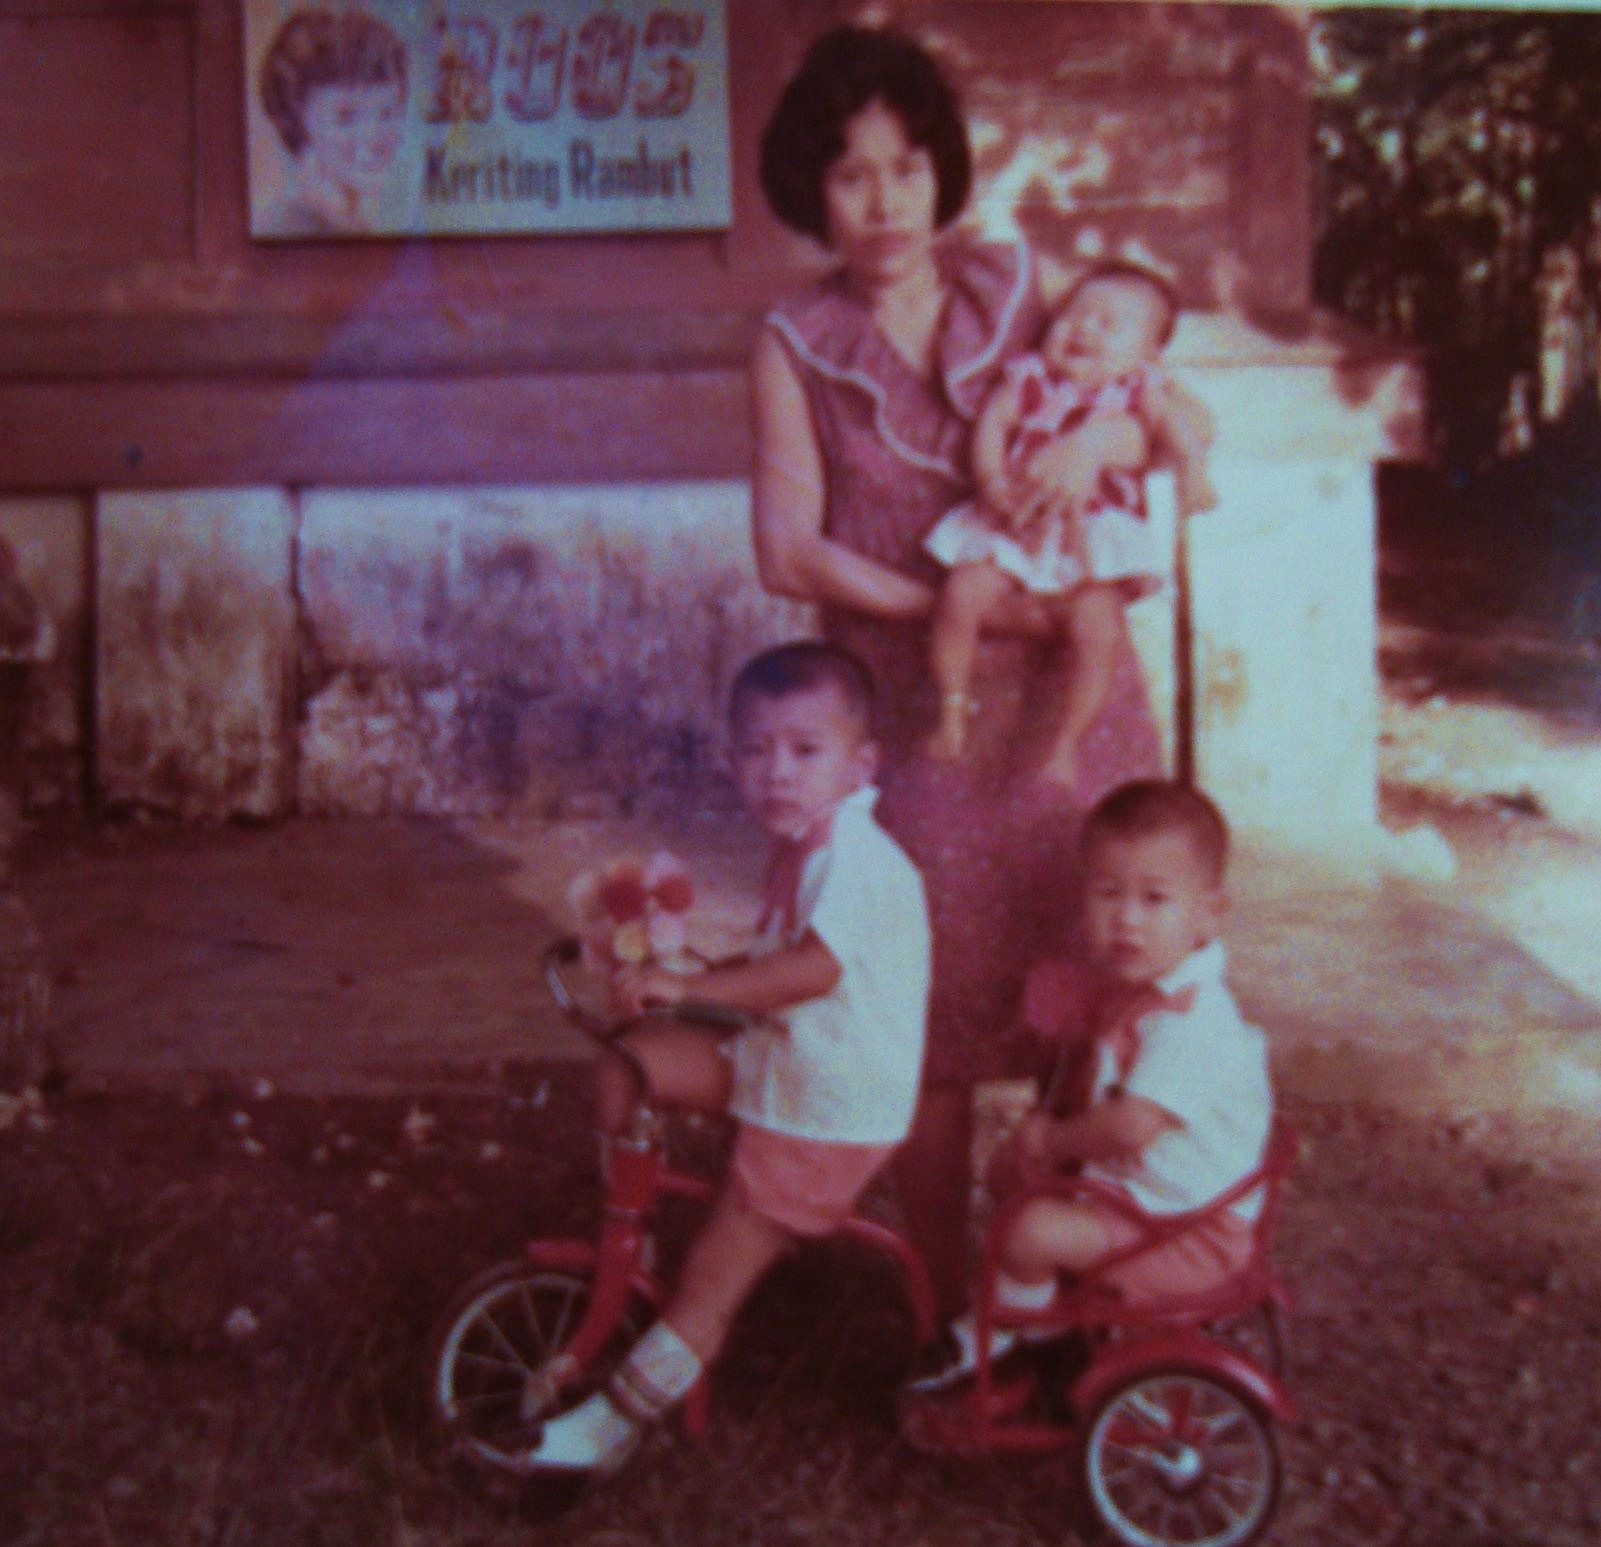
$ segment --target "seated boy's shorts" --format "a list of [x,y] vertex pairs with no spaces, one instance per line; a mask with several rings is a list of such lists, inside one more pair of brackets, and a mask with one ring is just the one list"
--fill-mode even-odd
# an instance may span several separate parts
[[[1244,1269],[1252,1258],[1254,1226],[1231,1209],[1222,1209],[1218,1214],[1162,1245],[1139,1254],[1106,1273],[1096,1275],[1097,1280],[1116,1287],[1130,1305],[1212,1291]],[[1140,1226],[1110,1205],[1087,1200],[1082,1206],[1095,1216],[1105,1236],[1107,1252],[1130,1246],[1144,1237]]]
[[830,1234],[849,1216],[862,1192],[894,1151],[895,1145],[832,1142],[785,1135],[742,1121],[737,1131],[729,1174],[750,1209],[795,1234],[811,1236]]

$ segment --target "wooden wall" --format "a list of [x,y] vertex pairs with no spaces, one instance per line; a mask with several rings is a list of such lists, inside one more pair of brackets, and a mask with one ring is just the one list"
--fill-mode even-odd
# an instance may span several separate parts
[[756,140],[775,94],[811,37],[839,15],[900,13],[961,71],[963,39],[993,68],[966,71],[969,101],[1026,129],[1042,90],[1080,104],[1067,132],[1093,138],[1102,124],[1147,149],[1130,191],[1113,179],[1090,199],[1053,199],[1047,178],[1012,186],[983,158],[988,195],[1032,208],[974,207],[978,225],[1013,224],[1069,252],[1088,221],[1118,240],[1133,235],[1180,268],[1193,301],[1208,282],[1199,258],[1228,250],[1274,306],[1303,309],[1309,268],[1309,145],[1305,139],[1304,40],[1291,12],[1223,7],[976,0],[902,7],[819,0],[729,0],[735,229],[720,234],[252,244],[247,235],[240,0],[0,0],[0,488],[16,491],[257,483],[395,485],[723,476],[743,473],[747,454],[741,363],[764,305],[817,258],[767,216],[753,176]]

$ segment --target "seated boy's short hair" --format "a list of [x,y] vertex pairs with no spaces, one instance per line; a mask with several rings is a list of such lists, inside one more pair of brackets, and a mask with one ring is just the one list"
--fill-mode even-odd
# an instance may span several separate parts
[[1154,269],[1129,259],[1109,259],[1098,262],[1071,284],[1061,304],[1065,307],[1085,288],[1092,283],[1109,281],[1143,286],[1158,300],[1162,308],[1157,333],[1157,344],[1163,348],[1171,341],[1181,308],[1180,298],[1174,285],[1163,275]]
[[871,735],[876,688],[870,671],[858,657],[843,647],[826,641],[804,639],[765,650],[745,663],[736,676],[729,697],[729,721],[737,725],[748,701],[753,698],[778,698],[828,685],[835,686],[864,735]]
[[1172,780],[1137,780],[1118,787],[1101,799],[1086,817],[1081,837],[1081,850],[1086,853],[1100,837],[1138,838],[1179,830],[1188,838],[1212,885],[1222,884],[1226,871],[1229,846],[1228,825],[1215,803],[1194,786]]

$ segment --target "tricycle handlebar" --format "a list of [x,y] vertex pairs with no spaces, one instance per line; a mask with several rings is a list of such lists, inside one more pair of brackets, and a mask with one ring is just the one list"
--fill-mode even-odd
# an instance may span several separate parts
[[[581,1004],[568,983],[565,970],[577,964],[582,956],[581,942],[573,937],[563,937],[548,947],[543,959],[544,976],[554,1001],[573,1025],[591,1038],[611,1046],[617,1035],[633,1022],[613,1024]],[[689,999],[675,1006],[652,1009],[638,1019],[670,1019],[724,1033],[738,1032],[749,1024],[749,1017],[743,1012],[730,1006],[709,1001]]]

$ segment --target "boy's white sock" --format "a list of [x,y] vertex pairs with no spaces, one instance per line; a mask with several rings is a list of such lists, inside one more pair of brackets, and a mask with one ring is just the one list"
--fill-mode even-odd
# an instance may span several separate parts
[[1012,1310],[1041,1310],[1052,1304],[1057,1294],[1057,1284],[1054,1275],[1036,1283],[1019,1280],[1002,1271],[995,1278],[994,1297],[996,1304]]
[[658,1321],[647,1331],[607,1383],[607,1395],[620,1414],[640,1425],[654,1422],[688,1393],[704,1373],[702,1362],[691,1347],[665,1321]]

